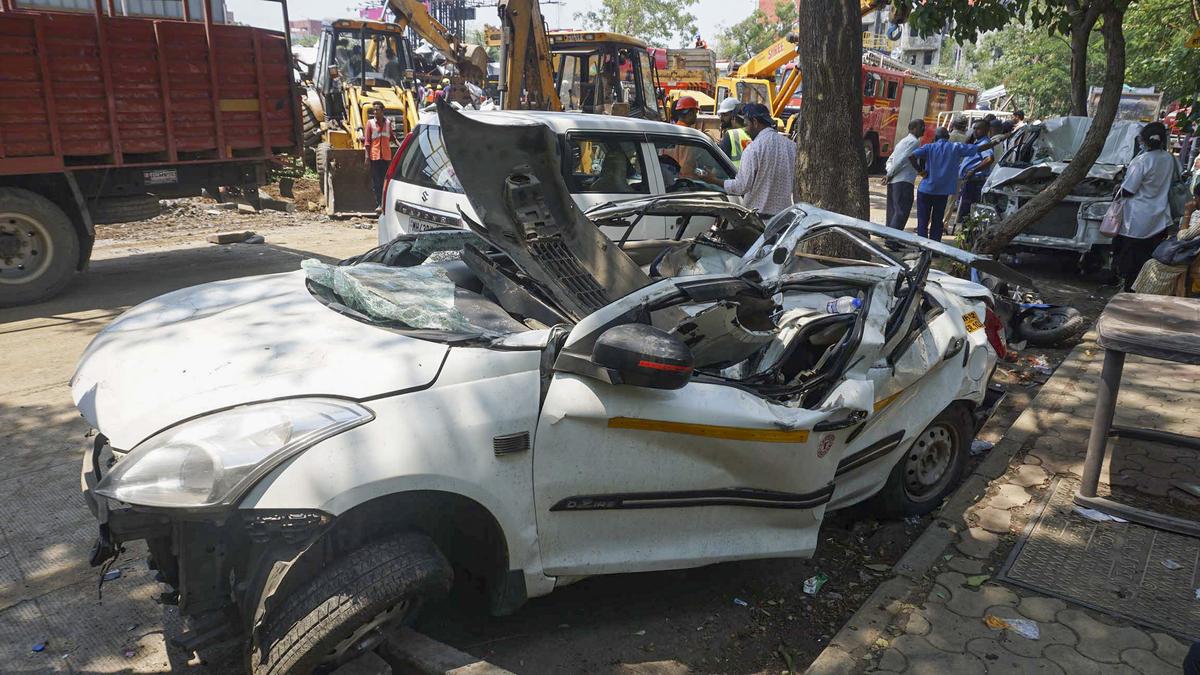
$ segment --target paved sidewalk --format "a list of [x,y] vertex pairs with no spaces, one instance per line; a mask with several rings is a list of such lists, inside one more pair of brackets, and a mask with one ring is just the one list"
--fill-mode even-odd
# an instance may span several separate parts
[[[989,580],[980,584],[978,575],[995,575],[1036,510],[1055,476],[1080,477],[1094,408],[1094,394],[1103,354],[1090,334],[1066,360],[1009,430],[985,428],[980,437],[997,442],[995,448],[944,506],[926,531],[895,567],[896,577],[884,583],[833,639],[807,672],[812,675],[865,672],[940,673],[1083,673],[1087,675],[1179,673],[1188,645],[1176,638],[1020,588]],[[1126,364],[1116,422],[1200,436],[1200,368],[1129,357]],[[1118,444],[1103,469],[1101,480],[1116,489],[1196,514],[1200,500],[1172,486],[1177,482],[1197,482],[1197,457],[1185,451],[1122,447]],[[985,624],[987,614],[1006,619],[1034,619],[1041,637],[1034,641]]]

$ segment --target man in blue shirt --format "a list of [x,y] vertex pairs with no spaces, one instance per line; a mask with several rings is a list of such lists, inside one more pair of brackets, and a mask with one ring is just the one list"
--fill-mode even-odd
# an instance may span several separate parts
[[[957,216],[957,223],[961,224],[970,214],[971,209],[981,198],[982,188],[994,163],[994,152],[990,148],[962,160],[960,167],[960,189]],[[978,120],[975,124],[974,131],[975,143],[990,141],[989,132],[993,135],[1003,134],[1003,124],[998,120],[993,120],[990,124],[984,120]]]
[[924,178],[918,186],[916,203],[917,213],[917,235],[937,241],[941,239],[946,203],[949,196],[957,190],[960,165],[965,158],[978,155],[1003,141],[1003,136],[992,139],[984,139],[978,143],[953,143],[949,141],[949,132],[943,126],[936,129],[934,141],[918,148],[909,156],[909,162],[920,170],[919,160],[924,160],[926,169],[919,174]]

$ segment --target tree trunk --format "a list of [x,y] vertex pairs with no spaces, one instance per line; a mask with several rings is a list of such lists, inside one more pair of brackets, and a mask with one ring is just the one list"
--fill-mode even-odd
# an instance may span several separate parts
[[1073,159],[1062,173],[1041,192],[1023,205],[1012,215],[981,233],[974,247],[975,251],[987,254],[997,254],[1006,247],[1011,240],[1045,215],[1068,195],[1087,174],[1102,150],[1115,118],[1122,90],[1126,63],[1125,44],[1122,25],[1124,17],[1124,8],[1115,4],[1102,11],[1103,25],[1101,29],[1106,51],[1106,67],[1102,91],[1092,123]]
[[799,39],[796,48],[803,75],[803,103],[797,127],[796,195],[798,199],[828,210],[863,219],[869,218],[869,194],[863,156],[861,59],[862,45],[860,14],[856,0],[805,0],[798,10]]
[[1071,105],[1070,116],[1087,116],[1088,83],[1087,72],[1088,47],[1090,35],[1095,23],[1095,17],[1085,25],[1088,17],[1082,16],[1073,17],[1070,38],[1071,61],[1070,66],[1071,88]]

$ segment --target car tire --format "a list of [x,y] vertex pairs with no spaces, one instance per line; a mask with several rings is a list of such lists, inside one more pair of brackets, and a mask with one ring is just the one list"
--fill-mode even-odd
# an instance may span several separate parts
[[409,620],[425,601],[444,595],[450,589],[453,573],[448,562],[429,537],[416,533],[405,534],[368,544],[325,566],[318,575],[283,601],[281,605],[267,616],[257,644],[249,653],[248,671],[254,675],[305,675],[319,669],[332,670],[383,643],[382,627]]
[[938,507],[944,498],[954,490],[960,481],[973,437],[972,418],[964,405],[956,402],[945,409],[921,431],[893,468],[884,487],[874,499],[879,512],[886,517],[901,518],[929,513]]
[[80,258],[81,243],[79,235],[67,214],[52,201],[34,192],[17,188],[0,188],[0,253],[8,257],[0,258],[0,307],[26,305],[51,298],[67,286],[74,277]]
[[1026,312],[1022,317],[1017,329],[1017,338],[1035,346],[1054,346],[1075,337],[1084,331],[1084,319],[1080,312],[1072,307],[1053,307],[1046,309],[1033,309]]

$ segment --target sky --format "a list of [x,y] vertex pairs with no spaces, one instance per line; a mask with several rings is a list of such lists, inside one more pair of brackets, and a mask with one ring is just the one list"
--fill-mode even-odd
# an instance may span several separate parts
[[[749,15],[757,6],[756,0],[700,0],[692,8],[700,33],[708,40],[715,43],[715,37],[721,28],[737,22]],[[237,21],[268,28],[278,29],[282,26],[278,3],[266,0],[224,0]],[[542,11],[551,29],[582,27],[582,23],[575,18],[575,14],[597,8],[601,0],[543,0]],[[360,3],[344,0],[288,0],[290,18],[334,18],[354,15],[353,7]],[[481,26],[485,22],[496,23],[493,11],[488,8],[480,8],[476,10],[479,20],[474,23]]]

